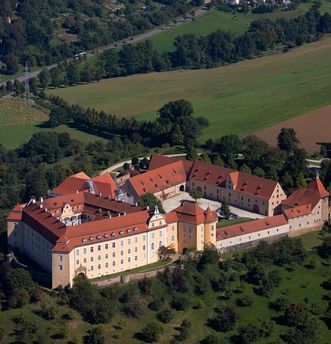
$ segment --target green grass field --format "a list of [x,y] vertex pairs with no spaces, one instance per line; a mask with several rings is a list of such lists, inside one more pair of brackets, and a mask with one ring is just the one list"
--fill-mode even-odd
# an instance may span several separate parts
[[[10,149],[17,148],[23,143],[28,141],[35,132],[49,130],[43,127],[43,123],[48,120],[48,114],[38,108],[28,105],[21,100],[15,99],[0,99],[0,142],[5,148]],[[101,138],[64,125],[62,125],[52,130],[59,132],[68,132],[72,138],[85,142],[93,142],[97,140],[104,140]]]
[[280,17],[284,17],[289,19],[296,17],[307,10],[310,6],[306,4],[302,4],[296,10],[290,11],[277,11],[265,14],[250,14],[224,12],[214,9],[209,12],[198,17],[193,21],[190,19],[186,22],[175,27],[169,28],[163,32],[150,38],[156,48],[161,52],[166,52],[174,50],[173,43],[176,37],[184,34],[191,33],[203,36],[206,36],[211,33],[220,29],[228,32],[235,36],[239,35],[248,29],[249,26],[252,21],[262,18],[267,18],[274,20]]
[[91,107],[121,116],[134,116],[138,119],[151,120],[155,118],[157,110],[167,102],[183,98],[192,102],[196,116],[205,116],[211,124],[204,131],[200,141],[230,133],[236,133],[243,136],[331,103],[331,37],[327,37],[320,41],[309,44],[293,50],[285,54],[276,54],[213,69],[178,71],[137,75],[126,77],[103,80],[99,82],[62,89],[53,90],[49,92],[65,99],[71,103],[78,103],[84,107]]

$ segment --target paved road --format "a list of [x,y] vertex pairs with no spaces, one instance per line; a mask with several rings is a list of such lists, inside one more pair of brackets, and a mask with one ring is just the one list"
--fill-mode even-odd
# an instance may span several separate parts
[[[176,23],[172,23],[169,29],[165,29],[165,24],[161,25],[149,31],[144,32],[144,33],[133,36],[111,44],[94,49],[86,52],[88,58],[96,55],[108,49],[113,49],[117,48],[126,44],[133,44],[142,41],[162,32],[169,30],[176,26],[182,25],[185,21],[184,15],[176,18]],[[209,11],[202,8],[195,9],[195,17],[202,15]],[[43,70],[40,69],[33,72],[29,73],[29,79],[35,78]],[[25,79],[24,75],[23,75],[11,80],[12,82],[16,79],[20,81],[24,81]],[[45,68],[49,70],[57,66],[57,64],[53,64],[46,67]],[[0,86],[6,85],[7,80],[3,82],[0,82]],[[187,13],[186,16],[190,16]]]

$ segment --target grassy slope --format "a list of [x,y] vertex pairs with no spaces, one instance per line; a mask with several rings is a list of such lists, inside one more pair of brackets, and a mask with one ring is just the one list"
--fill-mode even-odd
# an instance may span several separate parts
[[167,29],[167,30],[157,35],[150,38],[154,45],[160,52],[164,52],[173,50],[173,42],[176,37],[184,34],[191,33],[205,36],[217,30],[222,29],[229,32],[233,35],[239,35],[248,29],[249,26],[252,21],[262,18],[268,18],[272,20],[280,17],[291,18],[295,17],[307,10],[308,6],[303,5],[295,10],[286,12],[282,11],[276,11],[272,13],[262,14],[254,14],[250,13],[248,14],[236,13],[222,12],[215,9],[205,14],[198,17],[194,21],[190,20],[176,27]]
[[92,107],[114,113],[120,116],[131,116],[136,115],[138,119],[154,119],[157,110],[168,101],[184,98],[192,102],[196,116],[205,116],[210,122],[210,126],[204,130],[201,142],[209,137],[214,138],[227,133],[236,133],[240,135],[245,135],[331,103],[331,85],[330,81],[331,69],[331,36],[320,41],[309,44],[285,54],[278,54],[242,62],[215,69],[179,71],[138,75],[127,77],[104,80],[100,82],[63,89],[52,90],[51,93],[60,96],[72,103],[78,103],[84,107]]
[[[320,286],[329,276],[330,265],[326,262],[320,260],[313,252],[310,259],[315,259],[317,266],[313,269],[308,269],[303,266],[296,265],[294,271],[290,272],[283,268],[272,267],[280,270],[283,282],[270,299],[256,295],[251,285],[247,285],[243,294],[234,293],[230,300],[225,302],[234,306],[240,314],[238,325],[252,323],[259,325],[264,321],[268,321],[282,314],[275,312],[268,307],[269,302],[281,296],[285,296],[294,302],[304,303],[306,298],[310,303],[316,303],[323,307],[327,307],[327,302],[321,296],[329,293]],[[64,340],[57,340],[56,343],[67,343],[69,339],[82,336],[93,326],[82,321],[79,315],[72,310],[75,320],[67,321],[60,317],[69,310],[66,306],[60,306],[55,320],[45,321],[37,315],[36,311],[41,306],[31,305],[27,308],[0,312],[0,319],[1,327],[5,329],[5,336],[1,343],[12,343],[15,338],[11,334],[13,330],[12,318],[20,314],[24,314],[32,320],[49,335],[56,334],[62,326],[66,326],[69,330],[68,338]],[[160,343],[164,344],[169,343],[173,335],[178,334],[175,328],[186,318],[192,322],[191,336],[183,344],[196,343],[207,334],[216,332],[205,325],[207,318],[211,316],[213,307],[222,303],[218,297],[220,293],[210,292],[196,300],[202,307],[197,309],[189,308],[186,312],[180,311],[175,313],[175,317],[170,324],[162,325],[164,330]],[[130,344],[143,342],[133,338],[134,334],[142,329],[147,322],[156,321],[155,312],[148,310],[140,320],[125,317],[116,315],[110,324],[102,325],[107,337],[106,343],[126,343]],[[310,248],[321,242],[321,234],[314,232],[302,236],[306,248]],[[319,320],[320,330],[320,337],[317,344],[330,343],[330,331],[323,322]],[[253,306],[245,308],[236,307],[236,299],[242,295],[250,295],[253,300]],[[278,343],[277,337],[280,333],[284,333],[288,328],[276,324],[273,335],[268,340],[263,339],[258,343]],[[232,291],[239,287],[238,281],[231,284]],[[53,299],[48,299],[48,303],[54,303]],[[234,333],[228,332],[226,337]]]
[[[48,115],[39,109],[33,107],[26,104],[22,100],[2,99],[0,102],[0,143],[9,149],[16,148],[23,143],[29,140],[32,135],[39,131],[49,130],[42,127],[42,123],[48,119]],[[72,138],[87,142],[93,142],[97,140],[102,140],[101,138],[63,125],[54,130],[58,132],[66,132],[70,134]]]

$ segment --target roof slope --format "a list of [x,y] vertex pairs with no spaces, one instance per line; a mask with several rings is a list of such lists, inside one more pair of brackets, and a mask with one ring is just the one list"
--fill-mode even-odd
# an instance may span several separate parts
[[177,161],[166,165],[149,171],[145,173],[132,177],[128,181],[136,192],[138,196],[142,196],[146,193],[156,193],[164,190],[179,184],[186,182],[186,175],[185,170],[181,161]]
[[306,205],[311,205],[313,209],[320,200],[322,198],[328,197],[329,193],[327,192],[322,183],[318,178],[311,180],[309,184],[304,188],[294,191],[286,200],[281,203],[289,207],[294,207]]
[[149,167],[148,171],[153,170],[167,165],[173,162],[177,161],[181,161],[183,164],[186,174],[187,178],[188,176],[194,163],[193,161],[185,160],[186,159],[183,160],[179,157],[171,157],[155,154],[153,154],[150,159]]
[[276,227],[282,226],[288,224],[288,223],[284,215],[280,215],[274,216],[266,218],[250,221],[243,223],[222,227],[217,229],[217,240],[223,240],[260,231]]

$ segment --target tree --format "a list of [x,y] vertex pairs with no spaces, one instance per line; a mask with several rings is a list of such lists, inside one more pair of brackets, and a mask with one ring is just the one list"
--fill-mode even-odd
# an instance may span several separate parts
[[38,75],[40,85],[42,89],[48,88],[47,87],[49,83],[49,71],[46,69],[44,69],[39,75],[39,77]]
[[224,135],[226,136],[222,136],[219,140],[215,142],[215,150],[221,157],[223,159],[227,161],[231,159],[235,159],[242,149],[242,144],[239,138],[239,136],[235,135]]
[[222,159],[219,154],[217,154],[213,161],[213,165],[214,164],[218,166],[224,167],[225,165],[224,161]]
[[222,203],[220,211],[221,215],[226,219],[228,219],[230,217],[231,213],[228,203],[225,199]]
[[169,323],[174,317],[174,315],[170,308],[169,310],[168,308],[160,311],[156,314],[156,317],[160,322],[165,323]]
[[239,170],[241,170],[239,171],[247,174],[252,174],[252,172],[249,166],[245,164],[241,166]]
[[102,329],[100,328],[94,328],[90,330],[89,329],[88,335],[84,337],[84,344],[106,344]]
[[160,260],[166,261],[167,260],[171,257],[169,256],[176,254],[176,252],[175,248],[171,245],[169,246],[162,246],[158,249],[158,253]]
[[190,195],[195,201],[196,203],[198,199],[202,198],[203,194],[202,191],[199,190],[195,188],[193,188],[190,193]]
[[146,193],[145,195],[141,196],[138,202],[138,204],[140,207],[145,208],[149,207],[149,209],[155,209],[156,205],[158,208],[158,210],[162,213],[164,213],[165,212],[163,206],[161,202],[154,194],[150,193]]
[[296,136],[296,131],[292,128],[282,128],[280,133],[277,138],[278,146],[281,150],[284,150],[289,153],[293,152],[297,149],[300,142]]
[[324,238],[323,242],[317,249],[318,253],[322,258],[327,259],[331,257],[331,237],[327,237],[325,238]]
[[162,327],[158,324],[154,322],[150,322],[144,327],[142,331],[142,335],[144,339],[147,343],[153,343],[158,341],[163,331]]
[[225,339],[221,337],[217,337],[216,335],[208,335],[200,341],[200,344],[228,344],[228,341]]
[[225,332],[233,330],[235,326],[236,321],[239,319],[239,314],[231,307],[227,306],[215,309],[216,314],[214,318],[209,319],[209,323],[211,327],[215,329],[217,331]]
[[252,324],[247,324],[249,325],[241,326],[238,328],[238,332],[239,342],[243,344],[248,344],[256,342],[261,336],[260,330],[256,326]]

